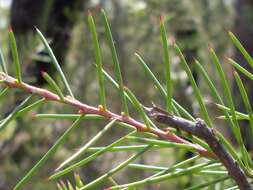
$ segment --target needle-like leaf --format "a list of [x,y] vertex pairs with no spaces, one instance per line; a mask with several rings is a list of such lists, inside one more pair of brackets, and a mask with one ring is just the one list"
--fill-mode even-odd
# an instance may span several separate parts
[[[149,145],[131,145],[129,146],[116,146],[108,150],[108,152],[112,152],[125,151],[138,151],[148,146]],[[91,147],[87,149],[87,152],[93,152],[93,153],[101,150],[105,148],[106,147]],[[155,146],[153,147],[157,148],[161,148],[161,147]],[[166,148],[164,147],[162,147],[162,148]]]
[[0,66],[2,70],[5,74],[9,74],[8,73],[5,61],[3,53],[0,47]]
[[147,128],[148,128],[152,127],[150,125],[149,119],[142,107],[141,103],[138,100],[132,92],[126,87],[125,88],[124,87],[125,91],[131,100],[135,108],[141,116]]
[[102,62],[101,51],[98,40],[96,28],[93,17],[90,11],[88,13],[88,22],[89,28],[91,32],[92,39],[92,43],[94,47],[95,53],[95,59],[97,68],[97,72],[99,85],[99,101],[100,105],[102,105],[105,109],[106,107],[105,92],[104,81],[104,77],[102,67]]
[[250,79],[253,80],[253,74],[249,72],[249,71],[244,68],[239,64],[237,62],[230,58],[228,58],[228,62],[231,64],[238,70]]
[[96,142],[109,130],[110,130],[112,126],[113,126],[116,121],[115,119],[111,121],[102,129],[104,130],[101,130],[90,140],[75,153],[70,157],[67,159],[57,167],[58,168],[54,170],[57,171],[58,171],[72,161],[82,154],[84,154],[85,151]]
[[156,183],[161,182],[166,180],[180,177],[186,175],[192,174],[197,172],[201,170],[201,169],[211,163],[200,163],[202,164],[197,164],[191,167],[186,168],[186,169],[179,171],[174,171],[170,173],[158,176],[151,178],[147,178],[143,180],[127,184],[115,186],[114,187],[110,187],[110,190],[116,190],[120,189],[125,188],[139,187],[144,185],[147,184]]
[[50,86],[53,91],[58,95],[62,102],[63,100],[64,102],[64,96],[61,90],[60,89],[60,88],[56,83],[47,73],[42,71],[42,75],[43,77],[47,82]]
[[55,56],[46,39],[38,28],[35,28],[37,33],[39,36],[45,47],[47,52],[52,60],[52,62],[53,64],[60,76],[62,81],[66,88],[68,92],[71,97],[75,97],[74,96],[71,90],[70,85],[69,85],[65,76]]
[[74,176],[76,187],[77,190],[84,185],[80,177],[80,175],[79,175],[75,173],[74,172]]
[[113,175],[117,172],[126,167],[132,162],[148,150],[153,146],[149,146],[145,148],[134,155],[130,157],[126,160],[114,168],[110,170],[110,171],[96,179],[84,186],[79,189],[81,190],[85,190],[93,188],[94,190],[94,187],[103,182],[109,177]]
[[236,80],[236,82],[239,88],[240,93],[246,109],[249,116],[249,120],[251,132],[251,135],[253,135],[253,114],[250,102],[247,94],[246,89],[245,89],[241,79],[237,72],[234,72],[234,76]]
[[224,181],[229,179],[229,176],[223,176],[225,177],[221,177],[217,179],[215,179],[205,183],[196,185],[188,188],[184,190],[197,190],[207,187],[209,187],[214,184]]
[[[238,120],[249,120],[249,115],[238,111],[235,111],[237,121]],[[217,107],[218,108],[222,110],[229,111],[227,112],[231,112],[230,108],[227,107],[223,105],[219,104],[215,104]],[[227,119],[227,117],[225,116],[220,116],[216,118],[223,119]],[[230,118],[233,116],[229,116]]]
[[235,109],[232,96],[227,79],[226,78],[224,71],[214,50],[210,47],[209,49],[213,64],[215,65],[216,69],[218,72],[221,83],[224,90],[224,97],[226,97],[226,101],[231,111],[232,117],[232,121],[234,124],[235,125],[231,125],[233,133],[240,147],[240,150],[242,154],[243,158],[243,160],[248,167],[249,163],[250,162],[248,153],[243,142],[241,133],[238,122],[236,118]]
[[165,66],[166,80],[166,90],[167,94],[166,103],[167,111],[174,111],[172,110],[172,106],[173,88],[173,82],[171,79],[171,69],[170,62],[169,51],[169,47],[167,37],[166,28],[165,30],[164,20],[162,16],[160,18],[160,33],[162,41],[163,49],[163,61]]
[[5,98],[5,95],[9,92],[10,88],[8,87],[4,88],[0,93],[0,101],[4,96]]
[[72,171],[77,168],[82,166],[97,158],[99,156],[108,151],[115,146],[116,146],[121,143],[125,141],[127,137],[136,133],[135,131],[132,132],[126,135],[115,141],[109,145],[102,149],[98,151],[84,159],[62,170],[57,172],[49,177],[50,180],[56,179]]
[[[204,79],[208,85],[211,92],[211,93],[216,100],[222,105],[224,105],[224,103],[220,95],[217,90],[212,81],[203,67],[196,59],[195,62],[196,65],[195,65],[199,72],[204,78]],[[237,160],[242,167],[244,166],[239,157],[237,154],[236,150],[233,147],[223,135],[219,132],[217,132],[217,137],[218,135],[222,143],[226,146],[227,150],[228,150],[235,160]],[[228,110],[223,109],[224,114],[232,128],[235,128],[235,126],[233,122],[231,117],[229,117],[229,115]]]
[[127,138],[130,139],[128,140],[135,141],[151,145],[156,145],[162,147],[175,147],[189,150],[190,151],[194,151],[194,147],[190,145],[184,144],[175,143],[161,140],[154,139],[148,138],[144,138],[131,136]]
[[[135,53],[136,58],[137,56],[138,62],[143,68],[147,75],[148,76],[150,77],[156,87],[159,91],[161,95],[165,98],[167,104],[168,102],[168,98],[167,93],[164,89],[163,87],[155,76],[149,68],[141,56],[137,53]],[[178,105],[172,97],[172,107],[173,111],[176,115],[180,116]],[[183,112],[183,113],[186,117],[194,120],[194,118],[185,110],[184,109],[182,110],[180,106],[180,111]]]
[[0,131],[4,129],[16,116],[19,111],[24,107],[27,102],[31,99],[32,95],[31,95],[24,100],[16,107],[15,108],[0,124]]
[[123,110],[126,115],[129,115],[128,110],[128,108],[126,98],[124,93],[122,75],[121,76],[120,66],[116,50],[114,42],[111,31],[110,27],[106,14],[104,10],[102,10],[102,16],[105,29],[106,37],[107,37],[107,41],[111,51],[113,63],[114,63],[114,74],[116,78],[116,80],[119,86],[119,93],[121,100],[121,102],[123,106]]
[[206,107],[204,103],[203,98],[199,89],[195,81],[192,73],[185,59],[185,58],[180,49],[175,43],[174,46],[174,47],[177,53],[180,58],[181,61],[180,62],[188,77],[188,78],[190,81],[193,88],[194,94],[199,104],[201,113],[203,117],[203,118],[209,127],[212,127],[213,125],[208,113]]
[[253,69],[253,60],[251,56],[250,55],[243,46],[234,34],[230,31],[228,33],[233,43],[239,50],[250,65]]
[[46,102],[46,99],[43,98],[41,99],[26,107],[25,107],[19,111],[17,113],[16,117],[19,117],[28,112],[42,105]]
[[35,165],[18,183],[14,188],[14,190],[18,190],[22,188],[22,186],[23,186],[32,178],[36,171],[38,171],[51,156],[55,153],[59,146],[63,144],[67,138],[70,133],[77,127],[78,127],[84,116],[82,114],[64,133],[47,152]]
[[15,64],[15,69],[16,75],[18,82],[22,82],[21,72],[21,68],[19,60],[18,49],[17,51],[17,46],[14,34],[12,29],[10,26],[9,31],[9,35],[10,47],[13,60],[14,66]]

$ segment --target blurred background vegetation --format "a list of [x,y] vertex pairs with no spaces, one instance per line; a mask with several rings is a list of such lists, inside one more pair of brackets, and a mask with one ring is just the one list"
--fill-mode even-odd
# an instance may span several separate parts
[[[252,40],[253,36],[253,2],[249,0],[196,0],[192,1],[176,0],[74,0],[0,0],[0,45],[7,60],[9,71],[12,66],[9,54],[8,26],[12,27],[17,40],[22,67],[26,82],[41,86],[45,85],[40,75],[40,71],[44,70],[52,74],[55,72],[51,66],[42,46],[34,32],[34,26],[38,27],[48,39],[71,84],[77,98],[91,105],[97,105],[97,95],[98,87],[95,75],[94,56],[87,24],[87,9],[92,11],[97,27],[103,55],[103,64],[109,73],[114,72],[109,48],[105,45],[106,41],[99,12],[102,7],[108,14],[123,74],[124,83],[133,91],[144,105],[150,105],[152,101],[159,105],[165,104],[138,64],[134,53],[139,52],[161,81],[165,81],[162,60],[162,48],[159,27],[159,16],[164,15],[170,44],[176,41],[182,49],[198,83],[204,94],[207,103],[215,118],[219,114],[208,95],[209,91],[198,76],[198,72],[194,70],[194,58],[198,59],[211,75],[212,79],[216,80],[216,74],[209,63],[208,45],[213,46],[222,61],[225,56],[232,56],[239,62],[244,64],[242,58],[234,51],[227,35],[227,30],[234,31],[249,52],[253,52]],[[42,107],[27,115],[26,119],[18,119],[0,135],[0,190],[11,189],[14,185],[48,149],[62,132],[72,123],[67,120],[40,120],[33,117],[35,113],[75,113],[75,111],[61,105],[52,104]],[[55,182],[45,182],[48,175],[60,162],[73,153],[100,129],[100,125],[89,121],[83,123],[81,127],[70,136],[67,144],[56,153],[52,160],[51,158],[26,189],[55,189]],[[198,108],[192,97],[192,90],[187,80],[186,75],[179,66],[177,57],[172,56],[173,79],[175,87],[174,97],[189,111],[198,117]],[[90,181],[121,160],[129,153],[120,152],[115,154],[109,154],[76,171],[84,181]],[[155,164],[168,167],[172,164],[184,160],[189,154],[181,150],[166,149],[158,154],[155,150],[143,155],[137,162]],[[182,189],[188,186],[205,180],[202,176],[193,179],[189,176],[161,184],[160,189]],[[9,113],[15,105],[23,99],[20,92],[10,92],[8,96],[8,101],[0,101],[1,117]],[[143,178],[149,176],[150,172],[130,171],[125,170],[115,177],[116,181],[122,183]],[[108,107],[115,112],[119,112],[120,106],[117,93],[109,83],[107,83],[107,91]],[[115,130],[96,144],[101,146],[109,143],[127,131]],[[230,132],[218,121],[220,128],[230,138]],[[253,138],[247,136],[246,130],[245,139],[249,150],[252,145],[247,139]],[[237,99],[237,109],[242,111],[240,99]],[[223,62],[229,76],[232,69]],[[253,93],[253,88],[248,85],[249,95]],[[150,189],[159,188],[150,185],[143,189]],[[233,97],[237,98],[237,93],[235,89]],[[136,117],[133,110],[131,110],[132,116]],[[101,126],[105,125],[101,121]],[[252,100],[253,96],[249,96]]]

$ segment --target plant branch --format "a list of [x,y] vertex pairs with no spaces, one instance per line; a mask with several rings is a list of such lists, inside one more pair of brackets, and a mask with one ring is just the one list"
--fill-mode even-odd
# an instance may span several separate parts
[[44,98],[49,101],[55,101],[61,103],[67,104],[77,108],[81,112],[85,114],[96,114],[112,120],[115,119],[118,121],[134,126],[138,131],[143,132],[148,132],[154,134],[163,139],[182,144],[186,144],[192,146],[200,155],[204,157],[216,159],[216,157],[213,153],[208,151],[201,146],[190,142],[176,135],[169,131],[165,131],[160,129],[154,128],[149,128],[144,124],[126,115],[119,115],[103,108],[102,106],[94,107],[83,103],[73,97],[67,96],[62,100],[59,96],[45,89],[36,87],[23,82],[19,82],[14,78],[0,71],[0,80],[2,80],[7,87],[11,88],[15,88],[23,90],[37,95]]
[[183,118],[172,115],[158,107],[154,105],[150,108],[145,108],[146,111],[149,117],[153,118],[154,120],[158,122],[166,125],[186,132],[198,137],[206,142],[210,147],[216,156],[219,161],[225,166],[227,170],[229,175],[235,180],[238,186],[242,190],[250,190],[252,189],[248,181],[246,176],[243,171],[238,164],[231,156],[226,150],[224,146],[220,142],[217,137],[217,131],[213,128],[209,128],[203,120],[198,118],[195,122],[190,121]]

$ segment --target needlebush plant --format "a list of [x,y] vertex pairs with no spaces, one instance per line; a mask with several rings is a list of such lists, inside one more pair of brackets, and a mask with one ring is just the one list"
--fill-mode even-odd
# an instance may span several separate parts
[[[60,164],[47,176],[49,180],[54,180],[57,188],[61,190],[68,190],[77,189],[82,190],[103,188],[108,190],[125,189],[141,189],[150,184],[158,184],[173,179],[177,180],[185,176],[202,177],[201,183],[194,183],[188,189],[200,189],[208,187],[223,189],[252,189],[253,163],[249,152],[245,147],[238,120],[247,120],[253,136],[253,114],[247,93],[243,83],[237,71],[253,80],[253,74],[248,71],[230,58],[227,58],[229,63],[234,67],[234,77],[248,113],[240,113],[236,109],[227,77],[213,48],[209,47],[210,57],[219,77],[220,83],[223,89],[222,93],[218,92],[213,81],[205,69],[198,60],[195,60],[198,72],[210,89],[211,94],[217,106],[223,113],[219,118],[224,120],[231,129],[237,145],[232,144],[222,133],[217,130],[204,101],[202,93],[197,84],[180,48],[176,43],[169,46],[163,17],[160,18],[160,26],[161,44],[163,51],[163,64],[166,81],[160,82],[140,54],[135,53],[137,61],[160,94],[165,104],[157,106],[150,99],[150,105],[143,105],[138,98],[123,82],[119,61],[109,23],[105,13],[102,9],[101,14],[108,47],[111,53],[114,72],[113,76],[109,75],[103,67],[102,58],[102,52],[100,46],[95,23],[91,12],[88,13],[88,22],[94,53],[99,90],[98,94],[99,100],[96,107],[76,99],[70,84],[47,41],[39,29],[35,29],[49,56],[65,89],[59,86],[55,76],[51,76],[45,72],[41,73],[48,85],[49,89],[33,86],[23,82],[21,69],[23,64],[19,62],[19,56],[13,31],[9,29],[9,36],[11,53],[15,70],[15,76],[10,76],[2,52],[0,56],[0,80],[2,88],[0,95],[1,102],[6,93],[17,89],[26,92],[27,97],[6,117],[0,121],[0,132],[9,127],[10,122],[19,117],[25,117],[25,113],[52,102],[75,108],[76,112],[69,114],[59,114],[43,113],[34,115],[38,119],[48,118],[75,120],[72,124],[55,142],[44,155],[29,171],[20,171],[20,179],[14,189],[26,189],[26,185],[32,181],[34,175],[40,172],[41,168],[49,162],[53,154],[63,146],[70,133],[75,133],[75,129],[80,127],[82,120],[91,120],[95,121],[102,120],[107,121],[106,125],[100,127],[100,131],[74,153]],[[179,57],[182,69],[186,72],[196,100],[199,105],[200,118],[196,118],[179,104],[173,97],[173,83],[171,77],[171,50]],[[107,153],[121,152],[132,153],[124,161],[104,172],[101,176],[90,181],[82,181],[81,176],[74,172]],[[169,148],[181,149],[192,152],[191,157],[170,166],[165,166],[137,164],[136,160],[151,150],[163,151]],[[122,184],[113,178],[123,169],[127,169],[133,172],[139,170],[152,172],[153,174],[143,179]],[[118,101],[121,106],[121,113],[117,113],[110,109],[106,102],[106,87],[111,84],[114,86],[118,93]],[[96,147],[94,145],[104,136],[108,135],[112,129],[117,130],[127,129],[128,133],[109,144]],[[253,67],[253,59],[233,33],[228,33],[233,43],[246,59],[251,67]],[[135,109],[139,116],[140,120],[131,117],[130,109]],[[68,178],[74,174],[74,180],[62,181],[63,177]],[[37,101],[31,103],[32,97],[37,97]]]

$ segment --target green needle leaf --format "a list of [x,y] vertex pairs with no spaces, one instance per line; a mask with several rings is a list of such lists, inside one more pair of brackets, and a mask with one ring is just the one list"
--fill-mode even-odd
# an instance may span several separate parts
[[101,105],[105,108],[106,108],[105,91],[104,83],[104,79],[102,67],[102,62],[101,51],[98,40],[95,23],[94,22],[91,12],[89,10],[88,15],[88,22],[89,28],[91,32],[92,37],[92,41],[95,51],[95,59],[97,68],[97,72],[99,84],[99,101],[100,105]]
[[47,73],[42,71],[42,73],[41,71],[43,77],[47,82],[50,86],[53,91],[58,95],[61,101],[64,101],[64,96],[58,85],[56,83]]
[[35,27],[36,31],[38,34],[46,49],[49,55],[52,60],[52,62],[60,76],[62,81],[66,88],[70,96],[74,98],[74,96],[71,90],[70,85],[69,85],[65,76],[55,56],[47,41],[43,35],[38,28]]
[[[136,58],[137,56],[138,62],[144,69],[144,70],[146,73],[152,80],[156,87],[159,91],[161,95],[165,98],[167,104],[168,102],[168,100],[167,93],[162,86],[158,80],[154,75],[145,62],[141,56],[137,53],[135,53]],[[173,98],[171,101],[172,101],[172,107],[173,111],[176,115],[180,116],[180,114],[176,106],[175,105]]]
[[[187,118],[193,121],[195,120],[188,111],[183,108],[176,100],[172,99],[173,103],[173,108],[175,113],[178,113],[178,111]],[[115,80],[104,70],[103,69],[103,73],[106,78],[107,79],[112,83],[115,88],[119,88],[119,86]],[[162,86],[161,85],[157,79],[156,81],[158,82],[154,84],[161,87],[157,87],[157,88],[163,90],[161,91],[165,93],[161,93],[166,99],[166,93]],[[126,92],[125,91],[125,95],[130,102],[132,105],[133,103],[129,96],[128,96]],[[150,70],[151,75],[150,76],[152,80],[155,80],[156,79],[152,72]],[[150,69],[147,66],[145,67],[148,69]],[[181,115],[179,114],[178,114],[179,116]],[[145,64],[144,61],[143,63]],[[138,55],[137,53],[136,55]]]
[[62,170],[58,172],[57,172],[49,177],[50,180],[52,180],[60,177],[88,163],[97,158],[97,157],[110,150],[115,146],[116,146],[121,143],[125,141],[127,137],[136,133],[135,131],[132,132],[126,135],[115,141],[109,145],[102,149],[98,151],[84,159]]
[[[126,151],[138,151],[148,146],[149,145],[132,145],[128,146],[116,146],[108,150],[110,152]],[[87,149],[87,152],[93,152],[93,153],[101,150],[105,148],[106,147],[91,147]],[[161,147],[155,146],[155,148],[164,148],[166,147]]]
[[216,88],[212,81],[208,75],[208,74],[204,68],[203,67],[198,60],[195,59],[195,65],[200,74],[202,75],[208,86],[210,90],[213,97],[218,101],[219,101],[219,103],[223,104],[223,101]]
[[[160,83],[154,75],[141,57],[136,53],[135,54],[137,58],[138,58],[139,62],[143,67],[145,71],[154,83],[156,87],[157,87],[161,94],[166,99],[167,96],[165,91]],[[177,115],[181,116],[179,115],[178,111],[184,116],[188,119],[192,120],[193,121],[195,120],[193,116],[179,104],[176,100],[172,99],[173,105],[173,109],[175,113],[178,113]],[[103,72],[106,78],[117,88],[119,88],[119,86],[106,71],[103,70]],[[207,148],[206,144],[199,139],[198,139],[195,137],[193,137],[193,141],[198,144],[199,144],[204,147]],[[126,93],[125,95],[129,101],[130,99],[130,103],[134,105],[134,104],[131,99]],[[148,119],[149,121],[149,118]]]
[[[159,91],[162,96],[166,99],[167,99],[167,94],[163,87],[160,83],[156,77],[152,72],[151,70],[147,65],[141,56],[137,53],[135,53],[136,58],[137,56],[138,62],[141,66],[142,66],[144,70],[153,82],[156,87]],[[180,114],[181,114],[187,118],[193,121],[195,120],[193,116],[179,104],[176,100],[172,99],[173,112],[174,111],[176,113],[180,112],[181,113],[176,115],[180,116]]]
[[104,10],[102,10],[103,21],[105,29],[106,36],[107,38],[107,42],[110,48],[114,65],[114,74],[116,78],[116,80],[119,86],[119,93],[121,100],[121,102],[123,106],[123,110],[126,115],[129,115],[128,110],[128,108],[126,98],[124,94],[123,83],[122,77],[120,69],[120,66],[116,50],[114,42],[111,31],[110,27],[106,14]]
[[[199,72],[204,78],[204,79],[208,85],[210,90],[212,94],[221,105],[224,105],[224,103],[222,99],[212,81],[209,77],[207,73],[200,63],[196,60],[195,61],[196,65],[195,65]],[[235,149],[233,147],[223,135],[219,132],[217,132],[217,134],[219,137],[219,138],[233,157],[234,159],[238,161],[241,166],[243,166],[243,165],[240,159],[237,154]],[[233,128],[235,127],[233,122],[232,121],[231,117],[229,117],[229,115],[228,110],[224,110],[223,108],[223,111],[225,115],[226,118],[228,119],[229,123],[232,127]]]
[[151,178],[163,175],[170,172],[174,171],[176,169],[181,167],[181,168],[186,166],[190,164],[191,163],[195,163],[193,162],[200,158],[200,156],[198,155],[196,156],[194,156],[190,158],[180,162],[174,165],[169,168],[155,174],[149,177],[150,178]]
[[47,99],[43,98],[26,107],[17,112],[16,118],[17,117],[19,117],[25,113],[26,113],[42,105],[47,101],[45,100]]
[[[195,174],[202,175],[215,175],[213,176],[227,175],[228,172],[225,170],[221,170],[221,168],[220,167],[209,165],[209,166],[205,167],[197,173]],[[129,164],[128,168],[135,169],[149,171],[162,171],[170,169],[166,167],[165,167],[149,165],[137,164]],[[219,169],[217,170],[208,170],[209,167],[212,168],[216,167]],[[185,170],[182,168],[176,168],[175,171],[180,171]]]
[[164,24],[164,20],[162,16],[160,18],[160,32],[162,41],[163,49],[163,61],[165,66],[166,80],[166,86],[167,94],[166,103],[167,111],[172,111],[172,105],[173,87],[173,82],[171,79],[171,75],[170,60],[169,53],[167,36],[166,31]]
[[0,66],[2,70],[5,74],[8,74],[6,65],[2,50],[1,49],[0,47]]
[[146,73],[151,79],[159,91],[162,96],[166,99],[167,98],[167,94],[163,87],[156,77],[152,72],[150,68],[147,65],[142,57],[137,53],[135,53],[135,55],[138,60],[138,62],[143,68]]
[[75,153],[69,158],[59,165],[55,171],[58,171],[59,170],[75,159],[82,154],[84,154],[85,151],[96,142],[109,130],[110,130],[112,126],[113,126],[116,121],[116,119],[115,119],[111,121],[100,131],[89,141]]
[[[238,120],[249,120],[249,115],[247,114],[236,111],[235,112],[237,121]],[[219,109],[224,110],[230,112],[231,112],[230,108],[229,108],[225,106],[220,104],[216,104],[216,105]],[[223,119],[227,119],[226,116],[220,116],[216,118]],[[232,117],[230,116],[229,116],[230,118]]]
[[227,104],[228,104],[231,111],[232,117],[232,121],[234,125],[231,125],[232,129],[233,132],[238,143],[240,147],[240,150],[242,154],[243,158],[244,161],[248,168],[249,160],[249,156],[242,139],[242,137],[240,129],[238,122],[236,118],[235,109],[233,101],[232,96],[227,79],[226,78],[224,71],[214,50],[210,47],[210,53],[212,60],[213,64],[215,65],[216,69],[218,72],[222,86],[224,90],[224,97],[226,97]]
[[231,64],[238,70],[250,79],[253,80],[253,74],[248,71],[232,59],[231,58],[227,58],[228,62]]
[[[169,173],[167,172],[172,172],[176,170],[176,169],[181,167],[181,168],[186,166],[195,161],[199,158],[201,157],[198,155],[196,156],[195,156],[191,158],[185,160],[176,164],[169,168],[161,171],[149,177],[138,182],[137,181],[137,186],[139,186],[147,184],[149,181],[151,179],[155,177],[163,175]],[[133,164],[129,164],[129,166],[131,165]],[[117,189],[116,186],[115,189]],[[134,188],[134,185],[133,186]]]
[[31,95],[28,97],[23,101],[16,107],[15,108],[0,124],[0,131],[7,127],[7,126],[10,122],[11,121],[16,117],[18,112],[24,107],[27,102],[31,99],[32,95]]
[[[106,79],[117,89],[119,89],[120,88],[118,83],[103,69],[103,73]],[[130,98],[128,96],[126,92],[124,92],[124,96],[128,99],[130,103],[132,103]]]
[[[72,120],[77,118],[81,115],[79,114],[39,114],[35,115],[36,118],[53,119],[67,119]],[[100,115],[92,114],[86,114],[83,119],[88,120],[102,120],[106,119],[106,118]],[[131,125],[121,122],[117,122],[117,124],[124,127],[128,129],[134,129],[136,128]]]
[[64,183],[57,183],[57,188],[60,190],[66,190],[66,187]]
[[77,127],[78,127],[84,116],[82,114],[64,133],[56,142],[47,152],[35,165],[18,183],[14,188],[14,190],[18,190],[22,188],[25,184],[26,183],[30,180],[35,173],[35,172],[39,170],[50,157],[55,153],[59,146],[63,144],[67,138],[70,133]]
[[225,189],[226,190],[239,190],[239,187],[236,185]]
[[195,151],[195,148],[193,146],[185,144],[181,144],[172,142],[164,141],[165,140],[160,140],[148,138],[143,138],[131,136],[126,139],[128,139],[132,141],[135,141],[151,145],[156,145],[162,147],[174,147],[179,148],[186,149],[190,151]]
[[79,174],[74,173],[74,177],[76,186],[76,189],[78,190],[78,188],[82,187],[84,185],[81,179]]
[[137,164],[129,164],[129,165],[128,167],[132,169],[136,169],[148,171],[150,170],[151,171],[157,171],[166,170],[169,168],[165,167],[151,165]]
[[141,116],[147,128],[150,128],[151,127],[150,124],[148,117],[143,109],[141,104],[132,92],[126,87],[125,88],[124,87],[125,91],[131,100],[135,108]]
[[110,188],[110,190],[118,190],[124,188],[138,187],[142,186],[146,184],[149,184],[161,182],[166,180],[180,177],[186,175],[192,174],[197,172],[201,170],[201,169],[211,163],[201,163],[187,168],[183,170],[178,171],[174,171],[170,173],[154,177],[150,178],[146,178],[146,179],[131,183],[122,185],[115,186]]
[[68,189],[64,182],[61,180],[59,184],[58,182],[58,188],[61,190],[68,190]]
[[5,98],[5,96],[10,90],[10,88],[9,87],[5,87],[0,93],[0,101],[4,96]]
[[240,42],[236,37],[230,30],[228,33],[228,34],[231,39],[233,43],[239,50],[250,65],[253,69],[253,60],[249,53],[248,53]]
[[94,187],[103,182],[108,178],[113,175],[117,172],[126,167],[132,162],[140,156],[145,152],[151,148],[153,146],[149,146],[140,151],[136,154],[132,156],[114,168],[112,169],[108,172],[95,180],[94,180],[86,185],[80,188],[79,190],[85,190],[93,188],[94,190]]
[[229,176],[226,176],[213,180],[210,181],[202,184],[190,187],[184,190],[198,190],[206,187],[210,187],[212,185],[226,180],[230,178]]
[[20,65],[18,53],[17,46],[14,34],[12,29],[10,26],[9,31],[9,37],[11,52],[13,60],[13,62],[15,66],[15,70],[17,79],[20,84],[22,82],[21,71],[21,67]]
[[203,118],[209,127],[212,127],[213,125],[208,113],[205,105],[201,94],[199,88],[198,88],[193,76],[193,75],[179,47],[175,44],[174,43],[174,47],[177,53],[180,58],[181,61],[180,62],[185,71],[186,72],[189,79],[193,88],[194,93],[197,101],[198,101]]
[[234,76],[236,80],[237,86],[238,84],[239,90],[241,95],[246,109],[249,116],[249,119],[251,131],[252,134],[250,135],[253,135],[253,113],[252,111],[250,102],[247,94],[246,89],[245,89],[241,79],[237,72],[234,72]]
[[70,182],[67,180],[68,188],[68,190],[74,190],[74,189]]

